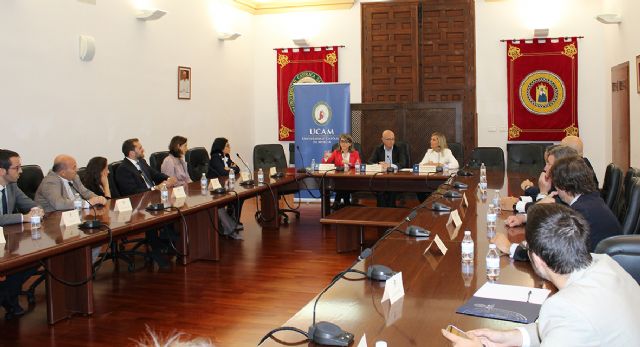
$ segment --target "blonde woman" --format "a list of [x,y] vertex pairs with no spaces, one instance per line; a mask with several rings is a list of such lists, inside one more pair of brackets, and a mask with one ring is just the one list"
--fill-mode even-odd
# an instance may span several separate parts
[[431,148],[428,150],[423,159],[420,163],[420,165],[434,165],[439,166],[448,165],[450,170],[456,170],[459,168],[459,164],[457,160],[453,155],[450,149],[448,148],[446,138],[442,133],[438,132],[434,132],[431,136],[430,145]]

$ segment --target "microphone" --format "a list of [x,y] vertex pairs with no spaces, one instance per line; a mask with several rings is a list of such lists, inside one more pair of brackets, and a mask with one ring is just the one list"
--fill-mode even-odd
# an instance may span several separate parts
[[[242,186],[246,186],[253,185],[255,184],[254,180],[250,179],[250,180],[240,182],[239,184]],[[249,167],[239,154],[240,153],[236,153],[236,155],[244,165],[247,169],[250,175],[252,173]]]
[[69,185],[83,200],[87,202],[92,209],[93,210],[94,218],[93,220],[86,220],[78,226],[80,227],[78,228],[85,229],[95,229],[99,228],[103,225],[101,221],[97,220],[97,213],[94,205],[92,204],[86,199],[81,194],[74,185],[73,182],[69,181]]
[[318,322],[316,324],[316,310],[317,304],[322,295],[336,283],[345,274],[351,271],[352,267],[356,265],[359,262],[369,257],[372,253],[371,249],[367,247],[347,269],[336,275],[332,281],[317,297],[314,303],[313,310],[313,320],[311,325],[308,330],[308,339],[317,344],[337,346],[347,346],[353,342],[354,335],[341,329],[340,327],[332,323],[324,321]]
[[296,145],[296,151],[299,155],[301,159],[302,164],[302,168],[297,169],[296,172],[299,173],[303,173],[307,172],[307,171],[304,165],[305,165],[304,159],[301,151],[298,145]]
[[463,168],[457,171],[457,175],[460,176],[471,176],[474,174],[471,172],[464,169],[467,169],[472,163],[476,163],[475,159],[470,159],[463,167]]

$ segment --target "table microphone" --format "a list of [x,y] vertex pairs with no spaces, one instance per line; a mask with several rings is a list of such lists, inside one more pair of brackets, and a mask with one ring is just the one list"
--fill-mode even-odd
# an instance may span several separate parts
[[[296,172],[299,173],[303,173],[307,172],[307,171],[304,165],[305,165],[304,159],[301,151],[298,145],[296,145],[296,152],[300,154],[299,155],[301,159],[302,164],[302,168],[296,169]],[[313,168],[312,169],[313,171]]]
[[85,201],[87,202],[92,209],[93,210],[94,218],[93,220],[86,220],[80,224],[79,223],[79,228],[84,229],[95,229],[99,228],[103,225],[101,221],[97,220],[97,213],[94,205],[90,203],[87,199],[85,199],[82,195],[76,188],[73,183],[74,182],[69,181],[68,183],[71,188]]
[[[250,179],[250,180],[240,182],[239,184],[242,186],[253,185],[255,184],[254,180]],[[239,154],[240,153],[236,153],[236,155],[245,166],[248,170],[249,173],[252,174],[252,172],[246,163]]]

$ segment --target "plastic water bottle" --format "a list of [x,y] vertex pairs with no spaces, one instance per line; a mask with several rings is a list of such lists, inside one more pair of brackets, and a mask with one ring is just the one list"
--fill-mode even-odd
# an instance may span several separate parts
[[487,174],[486,171],[486,167],[484,163],[481,163],[480,170],[480,176],[483,177],[484,175],[485,179]]
[[487,211],[487,227],[490,228],[495,228],[496,225],[497,215],[493,204],[489,204]]
[[496,214],[501,212],[501,208],[500,203],[501,199],[500,190],[496,189],[495,192],[492,202],[493,202],[494,208],[496,212]]
[[446,164],[443,164],[443,173],[444,175],[448,175],[449,173],[449,167],[448,163],[444,163]]
[[316,171],[317,169],[315,158],[312,158],[311,163],[311,169],[312,171]]
[[74,209],[80,213],[81,213],[82,207],[82,200],[79,193],[75,193],[74,198],[74,202],[73,200],[74,205]]
[[167,202],[169,197],[169,193],[167,187],[165,183],[164,182],[161,186],[160,190],[161,200],[162,203],[166,203]]
[[486,176],[480,176],[479,188],[481,191],[481,193],[485,193],[487,189],[488,185]]
[[[264,173],[262,168],[259,168],[258,173],[258,182],[259,184],[263,184],[264,182]],[[313,160],[312,163],[312,165],[315,165],[315,160]]]
[[356,160],[355,165],[355,172],[358,173],[361,171],[361,164],[360,160]]
[[205,174],[206,173],[202,173],[201,179],[200,180],[201,190],[206,190],[208,186],[208,180]]
[[233,184],[235,181],[235,172],[232,168],[229,172],[228,179],[230,182],[230,184]]
[[500,271],[500,258],[496,248],[496,244],[489,244],[489,250],[486,257],[486,265],[487,277],[489,281],[494,282],[499,279]]
[[472,238],[471,237],[471,231],[467,230],[464,233],[464,237],[462,241],[461,248],[462,262],[467,262],[465,263],[473,262],[474,260],[474,242]]

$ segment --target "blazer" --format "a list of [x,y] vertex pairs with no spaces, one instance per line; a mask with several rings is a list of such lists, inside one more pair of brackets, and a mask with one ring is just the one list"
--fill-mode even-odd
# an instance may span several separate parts
[[640,286],[623,268],[607,255],[592,254],[593,259],[592,264],[585,269],[573,272],[570,276],[565,287],[550,297],[543,303],[537,323],[523,326],[530,338],[531,346],[638,346],[640,342],[640,330],[636,327],[640,319]]
[[[119,191],[122,196],[131,195],[147,191],[149,190],[141,174],[133,163],[129,159],[125,158],[119,166],[115,174],[115,180]],[[138,163],[141,169],[150,180],[156,185],[168,179],[169,177],[149,166],[145,159],[140,159]]]
[[608,237],[621,234],[622,228],[617,218],[609,208],[601,197],[598,191],[582,195],[571,205],[571,208],[580,213],[586,219],[590,226],[590,246],[589,248],[592,252],[600,241]]
[[240,172],[240,168],[233,162],[228,154],[224,155],[221,152],[216,152],[211,155],[207,174],[207,178],[227,177],[229,175],[229,171],[225,170],[225,164],[223,160],[223,155],[227,158],[228,167],[234,170],[235,174],[237,174]]
[[175,177],[177,180],[177,185],[183,185],[192,182],[188,172],[187,162],[182,158],[177,158],[172,155],[168,155],[164,160],[161,166],[161,172],[166,175]]
[[436,162],[440,164],[448,164],[450,170],[455,170],[459,168],[459,164],[457,160],[453,155],[449,148],[445,148],[439,152],[434,151],[433,149],[429,149],[420,163],[421,164],[425,164],[429,162]]
[[[336,150],[334,151],[333,151],[330,157],[325,160],[323,157],[322,162],[324,163],[333,163],[337,166],[344,166],[344,164],[342,154],[340,150]],[[356,161],[360,161],[360,157],[358,151],[354,150],[350,152],[349,161],[349,166],[354,167]]]
[[[405,168],[409,166],[408,159],[408,154],[401,150],[399,146],[394,145],[392,151],[392,160],[393,164],[397,165],[399,169]],[[371,155],[368,160],[368,164],[374,164],[385,161],[386,159],[385,155],[384,144],[380,144],[380,145],[376,147]]]
[[[43,208],[46,213],[57,211],[74,209],[74,201],[68,195],[62,179],[58,174],[50,170],[46,177],[45,176],[37,190],[35,196],[35,202]],[[81,181],[79,175],[76,175],[72,181],[75,190],[71,189],[74,194],[77,190],[83,199],[87,200],[97,195],[86,188]]]
[[8,214],[4,215],[0,215],[0,226],[22,223],[22,213],[26,213],[33,208],[37,206],[37,204],[25,194],[20,189],[15,182],[5,186],[8,205],[7,208]]

